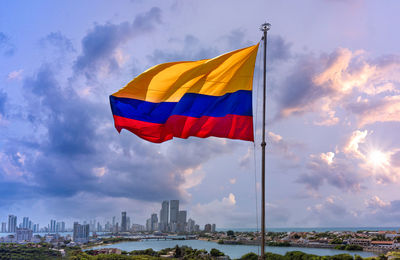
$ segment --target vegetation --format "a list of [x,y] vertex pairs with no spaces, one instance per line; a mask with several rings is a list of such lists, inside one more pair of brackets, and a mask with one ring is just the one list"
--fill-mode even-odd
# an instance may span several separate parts
[[338,245],[333,248],[335,249],[341,250],[356,251],[361,251],[364,249],[361,246],[357,245]]
[[[43,244],[29,244],[25,245],[13,244],[0,244],[0,259],[46,259],[99,260],[125,260],[130,259],[153,260],[162,259],[160,255],[170,255],[174,258],[169,259],[197,260],[195,259],[212,260],[220,256],[224,256],[224,253],[214,248],[208,252],[204,249],[200,250],[185,246],[176,246],[173,248],[168,248],[158,251],[154,251],[153,249],[139,250],[128,252],[123,251],[122,254],[99,254],[98,250],[92,250],[82,251],[80,247],[65,248],[66,256],[61,258],[61,252],[53,248],[49,244],[41,243]],[[348,254],[341,254],[333,256],[320,256],[309,254],[299,251],[291,251],[284,255],[280,255],[267,252],[265,258],[267,260],[364,260],[371,259],[378,260],[387,260],[386,256],[382,255],[378,257],[364,258],[356,255],[355,257]],[[258,256],[254,253],[249,253],[242,256],[239,260],[258,260]],[[400,253],[391,253],[391,256],[400,257]],[[349,246],[346,250],[352,250]]]
[[283,247],[289,247],[291,246],[289,242],[279,242],[269,241],[271,242],[267,242],[267,246]]
[[61,254],[59,251],[51,249],[50,245],[44,244],[44,246],[40,245],[29,244],[25,245],[13,244],[0,244],[0,259],[61,259]]

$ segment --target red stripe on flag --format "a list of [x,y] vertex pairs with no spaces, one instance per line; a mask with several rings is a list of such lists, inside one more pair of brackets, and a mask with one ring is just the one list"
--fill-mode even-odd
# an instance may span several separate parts
[[238,139],[248,141],[254,141],[252,116],[228,115],[224,117],[214,117],[204,116],[200,118],[191,117],[178,115],[174,115],[168,118],[167,122],[163,124],[152,123],[126,118],[114,115],[115,128],[120,132],[123,129],[128,130],[146,140],[156,143],[160,143],[172,139],[173,137],[186,138],[193,136],[204,138],[211,136],[228,138],[233,139]]

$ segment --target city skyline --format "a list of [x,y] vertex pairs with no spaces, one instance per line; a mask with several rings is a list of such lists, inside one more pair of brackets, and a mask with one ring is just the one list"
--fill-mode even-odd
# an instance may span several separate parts
[[[117,216],[101,221],[94,219],[90,219],[88,224],[88,220],[74,221],[71,223],[71,227],[67,227],[65,221],[51,219],[49,224],[41,226],[32,222],[28,217],[23,217],[21,222],[18,223],[18,216],[12,215],[13,214],[8,215],[8,224],[0,219],[1,227],[0,233],[15,233],[17,228],[29,229],[36,233],[41,232],[54,233],[71,231],[76,223],[82,222],[82,225],[89,225],[90,231],[100,232],[104,231],[111,232],[123,232],[130,231],[133,229],[137,231],[150,231],[173,232],[192,232],[196,230],[200,230],[200,226],[191,218],[187,219],[187,210],[179,210],[179,200],[164,200],[161,204],[160,214],[154,213],[151,214],[151,218],[146,220],[145,224],[135,223],[131,223],[131,218],[126,211],[121,211],[121,217],[118,222]],[[216,224],[212,224],[214,232]],[[163,217],[161,217],[162,212],[166,212]],[[166,214],[170,212],[171,215]],[[211,225],[208,222],[207,225]],[[150,227],[148,226],[150,222]]]
[[333,0],[281,1],[178,1],[151,1],[121,0],[116,3],[105,0],[69,1],[18,1],[5,0],[0,9],[0,212],[1,222],[8,222],[8,214],[17,215],[19,223],[25,216],[42,227],[52,220],[61,220],[70,226],[73,222],[97,218],[102,222],[126,211],[132,223],[144,223],[165,198],[176,199],[203,227],[211,216],[218,227],[257,227],[260,213],[260,115],[261,60],[257,59],[253,83],[253,114],[255,130],[255,143],[217,138],[201,138],[176,139],[160,144],[149,143],[124,130],[119,135],[114,127],[108,96],[154,65],[166,62],[207,59],[258,43],[261,38],[260,24],[267,22],[272,25],[268,35],[267,72],[267,94],[266,227],[397,226],[400,213],[400,141],[398,137],[400,130],[400,64],[399,35],[395,33],[400,25],[397,12],[400,2],[389,0],[383,4],[372,0],[337,1]]

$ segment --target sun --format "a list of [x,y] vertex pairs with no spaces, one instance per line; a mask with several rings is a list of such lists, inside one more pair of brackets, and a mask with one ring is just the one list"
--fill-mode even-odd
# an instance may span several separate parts
[[389,165],[389,159],[388,155],[378,150],[373,150],[369,153],[368,160],[369,158],[369,163],[375,168],[379,167],[383,167]]

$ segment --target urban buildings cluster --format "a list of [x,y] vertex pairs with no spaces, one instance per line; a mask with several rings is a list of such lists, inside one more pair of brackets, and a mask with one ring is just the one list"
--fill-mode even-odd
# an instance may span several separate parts
[[[187,220],[187,210],[180,210],[179,205],[179,200],[164,200],[161,204],[161,210],[160,208],[159,219],[157,213],[153,213],[150,218],[146,222],[146,231],[153,232],[155,231],[166,232],[180,233],[185,232],[191,233],[200,231],[200,225],[196,224],[194,220],[190,218]],[[204,230],[204,231],[209,232],[215,232],[216,228],[216,224],[206,224]]]
[[[64,221],[51,220],[47,226],[39,227],[39,224],[35,224],[27,217],[23,217],[22,221],[18,225],[17,216],[13,215],[8,215],[8,222],[1,222],[1,233],[10,233],[4,241],[32,241],[34,238],[33,233],[48,233],[48,237],[58,236],[58,233],[67,232],[73,232],[72,237],[72,241],[78,243],[86,243],[89,239],[90,232],[110,232],[114,233],[129,232],[140,232],[144,231],[151,232],[174,233],[191,233],[200,232],[200,226],[191,218],[187,219],[187,210],[180,210],[179,204],[179,200],[166,200],[161,203],[161,209],[159,214],[153,213],[147,221],[145,226],[131,223],[131,218],[128,216],[126,211],[121,212],[120,222],[114,215],[111,222],[107,221],[104,225],[94,219],[88,222],[83,220],[83,223],[74,222],[72,229],[67,229]],[[216,224],[206,224],[203,231],[212,233],[216,231]]]
[[64,221],[60,221],[58,222],[55,220],[51,220],[48,226],[43,227],[39,229],[39,224],[35,224],[28,218],[30,217],[23,217],[23,221],[18,224],[17,223],[17,216],[13,215],[9,215],[8,218],[8,223],[6,222],[2,222],[1,225],[1,233],[16,233],[18,229],[23,229],[30,230],[35,233],[42,232],[50,232],[54,233],[59,232],[65,232],[66,230]]

